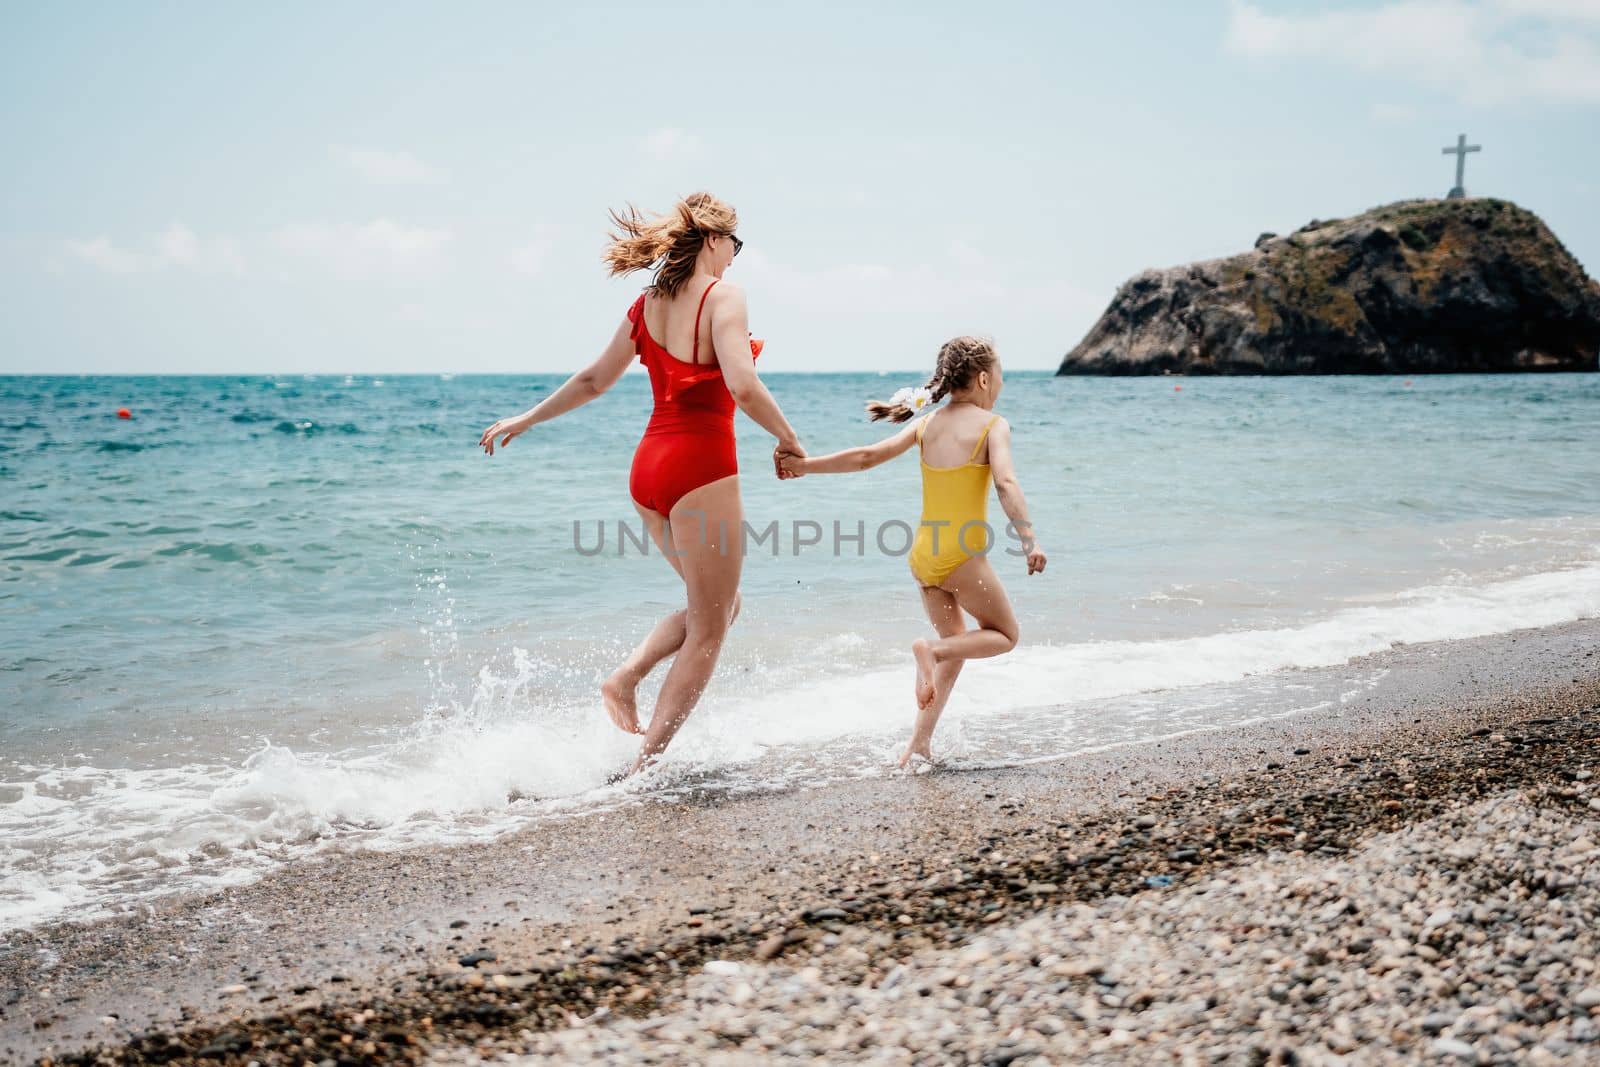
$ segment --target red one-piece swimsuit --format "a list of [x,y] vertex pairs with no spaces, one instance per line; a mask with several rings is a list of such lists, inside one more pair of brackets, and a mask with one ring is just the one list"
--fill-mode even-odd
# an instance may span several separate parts
[[[637,354],[650,375],[654,404],[653,413],[635,453],[630,474],[630,494],[639,505],[667,517],[682,497],[696,488],[738,473],[733,421],[735,404],[716,361],[701,365],[698,359],[700,317],[714,281],[702,294],[695,319],[693,360],[679,360],[651,337],[644,318],[645,294],[641,294],[628,313]],[[759,342],[752,342],[752,359],[759,351]]]

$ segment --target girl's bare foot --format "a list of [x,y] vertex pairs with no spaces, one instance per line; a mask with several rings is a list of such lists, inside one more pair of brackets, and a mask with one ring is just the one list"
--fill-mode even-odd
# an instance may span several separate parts
[[601,687],[602,699],[608,714],[615,725],[623,732],[636,735],[643,733],[638,721],[635,690],[637,684],[627,684],[620,670],[604,682]]
[[647,755],[642,751],[626,771],[620,777],[624,779],[630,778],[656,765],[658,761],[658,754]]
[[915,695],[918,710],[926,710],[932,703],[935,697],[934,675],[935,664],[931,643],[925,639],[918,639],[912,643],[912,650],[916,666]]

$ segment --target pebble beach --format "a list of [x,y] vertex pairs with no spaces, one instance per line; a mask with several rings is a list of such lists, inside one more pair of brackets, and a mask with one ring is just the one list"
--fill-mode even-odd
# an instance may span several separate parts
[[[1596,1053],[1600,991],[1594,918],[1600,911],[1600,809],[1585,809],[1557,790],[1539,788],[1502,793],[1369,840],[1333,862],[1279,855],[1234,867],[1176,892],[1123,895],[1058,907],[957,946],[923,950],[884,968],[894,935],[824,920],[826,950],[802,967],[713,960],[704,964],[672,1010],[653,1017],[562,1028],[528,1041],[529,1062],[737,1064],[777,1059],[883,1064],[1124,1062],[1193,1064],[1247,1062],[1319,1064],[1415,1062],[1423,1057],[1459,1062],[1573,1063]],[[1032,882],[1023,891],[1054,897],[1059,887]],[[435,1063],[485,1062],[445,1053]]]

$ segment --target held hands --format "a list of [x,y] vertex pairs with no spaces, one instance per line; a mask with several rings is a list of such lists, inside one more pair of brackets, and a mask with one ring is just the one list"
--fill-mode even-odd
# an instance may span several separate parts
[[530,424],[525,414],[498,420],[485,430],[480,439],[480,445],[489,455],[493,456],[498,438],[500,447],[505,447],[512,439],[526,431]]
[[804,475],[803,464],[806,454],[802,446],[796,441],[778,443],[774,451],[775,474],[781,481],[800,477]]

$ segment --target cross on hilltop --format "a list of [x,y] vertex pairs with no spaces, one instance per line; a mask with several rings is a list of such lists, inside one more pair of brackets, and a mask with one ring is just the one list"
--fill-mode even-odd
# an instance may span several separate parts
[[1452,147],[1447,147],[1442,150],[1442,154],[1456,154],[1456,170],[1455,184],[1446,197],[1452,199],[1466,197],[1466,192],[1464,188],[1464,164],[1466,153],[1482,151],[1482,147],[1478,145],[1466,145],[1466,134],[1460,134],[1456,145]]

